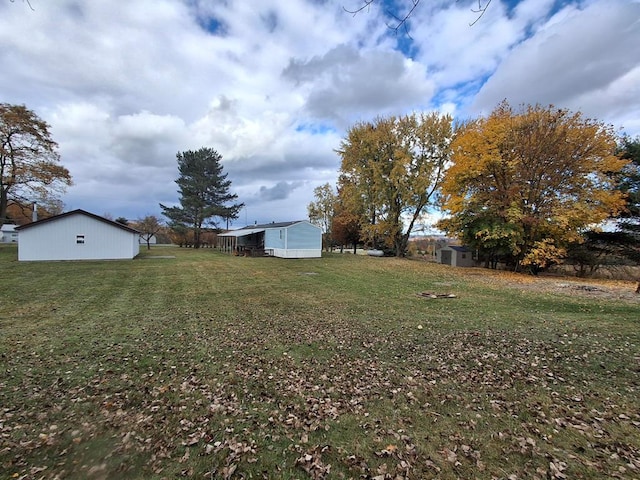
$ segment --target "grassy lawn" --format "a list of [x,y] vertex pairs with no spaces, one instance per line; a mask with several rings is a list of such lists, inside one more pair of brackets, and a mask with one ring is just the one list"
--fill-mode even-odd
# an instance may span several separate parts
[[[640,478],[640,301],[511,286],[518,277],[481,270],[458,269],[407,260],[330,254],[320,259],[296,260],[232,257],[214,251],[156,247],[135,261],[18,263],[16,247],[0,247],[0,478],[283,478],[467,479]],[[457,294],[457,299],[427,299],[415,295],[423,291]]]

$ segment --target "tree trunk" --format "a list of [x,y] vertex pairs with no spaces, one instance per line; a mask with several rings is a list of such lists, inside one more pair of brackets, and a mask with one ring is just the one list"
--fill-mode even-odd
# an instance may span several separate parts
[[6,218],[6,214],[8,203],[8,197],[7,190],[4,188],[0,187],[0,228],[5,222]]

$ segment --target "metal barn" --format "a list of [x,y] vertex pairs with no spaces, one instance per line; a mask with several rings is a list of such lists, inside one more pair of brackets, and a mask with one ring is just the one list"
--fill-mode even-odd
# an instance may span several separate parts
[[17,227],[19,233],[18,256],[18,261],[69,260],[133,259],[139,252],[139,238],[140,232],[132,228],[91,213],[79,209]]

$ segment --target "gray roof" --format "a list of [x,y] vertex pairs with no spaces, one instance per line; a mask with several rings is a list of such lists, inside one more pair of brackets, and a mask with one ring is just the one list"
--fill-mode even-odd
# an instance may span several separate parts
[[141,232],[133,228],[88,212],[81,209],[77,209],[72,211],[67,212],[23,225],[16,228],[16,230],[21,231],[32,227],[41,225],[50,222],[55,221],[61,218],[78,214],[87,216],[94,219],[130,232],[138,234]]
[[264,232],[265,230],[279,228],[285,228],[301,222],[307,222],[304,220],[296,220],[298,221],[280,222],[274,222],[266,224],[262,224],[250,225],[236,230],[230,231],[225,232],[218,235],[219,236],[236,237],[247,236],[255,233]]
[[263,230],[271,228],[281,228],[290,226],[297,223],[303,222],[305,220],[298,220],[296,221],[283,222],[275,223],[275,222],[264,224],[251,225],[244,227],[238,230],[255,229],[263,229]]

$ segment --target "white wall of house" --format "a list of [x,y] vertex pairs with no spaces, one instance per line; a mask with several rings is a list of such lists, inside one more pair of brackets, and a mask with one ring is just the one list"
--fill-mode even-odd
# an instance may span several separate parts
[[317,258],[321,257],[322,242],[322,230],[318,227],[306,221],[300,221],[281,227],[267,228],[265,231],[265,249],[270,251],[273,256],[284,258]]
[[82,260],[105,259],[131,259],[139,253],[139,233],[110,224],[79,212],[50,219],[46,222],[36,223],[19,231],[18,261],[53,260]]
[[0,243],[18,243],[18,233],[15,229],[15,225],[11,224],[4,224],[0,229]]

